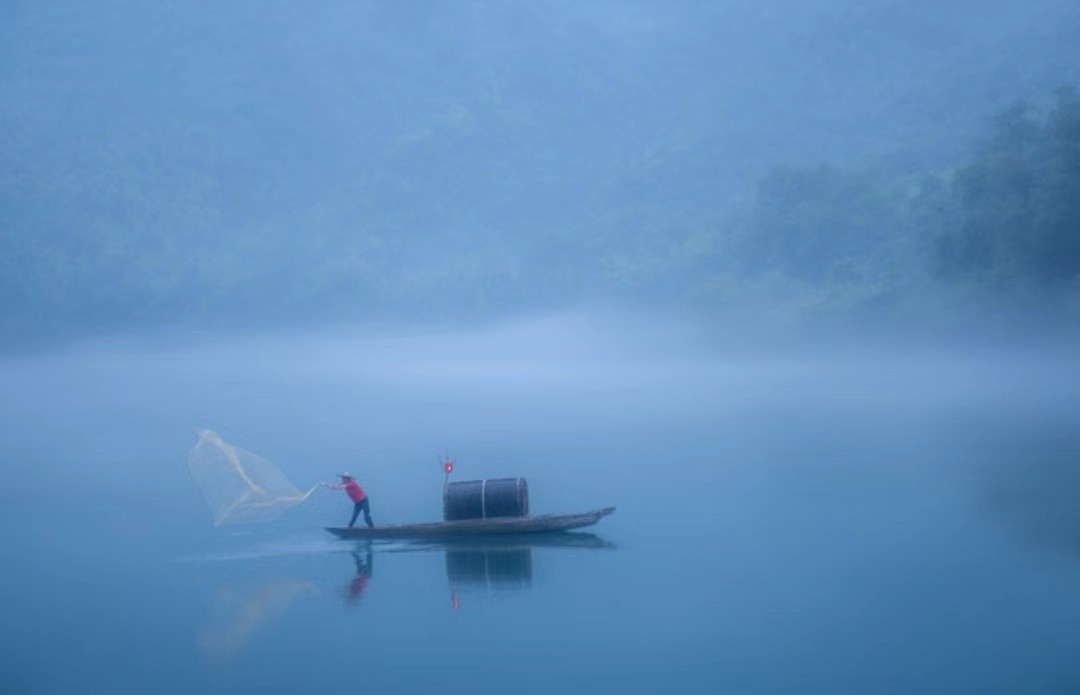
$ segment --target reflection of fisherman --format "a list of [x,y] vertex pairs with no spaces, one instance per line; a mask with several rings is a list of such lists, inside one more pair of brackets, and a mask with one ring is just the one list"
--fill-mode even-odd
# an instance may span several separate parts
[[333,484],[324,482],[320,483],[325,487],[336,490],[344,489],[354,504],[353,514],[349,523],[349,528],[353,527],[361,511],[363,511],[366,524],[370,528],[374,526],[371,517],[369,500],[365,492],[350,473],[345,472],[337,475],[342,479],[342,482]]
[[352,579],[347,588],[346,598],[349,603],[356,604],[360,599],[372,576],[373,568],[373,559],[372,548],[369,543],[366,548],[366,557],[362,557],[358,549],[354,549],[353,555],[356,566],[356,576]]

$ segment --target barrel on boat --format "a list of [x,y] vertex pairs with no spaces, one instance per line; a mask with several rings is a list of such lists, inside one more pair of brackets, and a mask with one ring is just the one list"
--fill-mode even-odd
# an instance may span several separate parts
[[525,517],[529,512],[527,481],[523,478],[505,478],[449,483],[444,490],[444,521],[450,521],[507,517]]

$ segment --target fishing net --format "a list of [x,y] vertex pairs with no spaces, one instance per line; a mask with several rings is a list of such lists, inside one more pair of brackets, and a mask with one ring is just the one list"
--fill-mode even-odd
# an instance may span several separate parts
[[307,499],[316,487],[304,492],[292,484],[274,464],[252,453],[225,443],[217,434],[209,430],[198,430],[198,441],[188,456],[188,468],[198,488],[203,494],[212,513],[215,526],[232,524],[269,522]]

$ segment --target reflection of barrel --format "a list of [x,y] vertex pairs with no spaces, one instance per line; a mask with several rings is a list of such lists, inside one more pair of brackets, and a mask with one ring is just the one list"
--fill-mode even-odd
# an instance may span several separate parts
[[488,551],[484,550],[446,550],[446,569],[449,582],[453,587],[466,588],[470,587],[485,588],[523,588],[531,585],[532,573],[532,555],[530,548]]
[[522,517],[529,514],[528,487],[525,478],[506,478],[486,480],[458,482],[447,485],[444,491],[444,521],[506,517]]

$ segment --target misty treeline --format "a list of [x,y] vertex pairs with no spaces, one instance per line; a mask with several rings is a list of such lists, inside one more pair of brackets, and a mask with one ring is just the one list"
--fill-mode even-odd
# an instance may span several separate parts
[[[0,10],[0,339],[4,344],[145,327],[295,325],[306,322],[486,318],[597,302],[689,312],[715,322],[729,309],[777,307],[806,315],[914,316],[948,294],[982,306],[1011,302],[1067,305],[1077,292],[1078,108],[1075,92],[1043,93],[1076,80],[1075,4],[1067,0],[1037,0],[1035,9],[1004,1],[950,0],[931,12],[888,0],[850,2],[584,3],[431,3],[327,2],[314,6],[189,2],[162,6],[111,0],[101,3],[11,4]],[[1039,100],[987,120],[1013,94]]]
[[912,287],[931,284],[979,292],[987,298],[1029,292],[1041,298],[1080,291],[1080,99],[1074,89],[1061,88],[1051,103],[1039,109],[1021,102],[997,116],[969,159],[945,170],[914,170],[902,161],[878,161],[850,167],[778,167],[761,180],[744,220],[736,224],[730,248],[732,271],[744,276],[773,275],[783,280],[833,291],[849,288],[856,296],[894,295]]
[[[635,225],[619,216],[596,212],[560,244],[496,235],[459,239],[432,235],[430,242],[401,234],[381,213],[371,216],[382,225],[364,226],[364,200],[339,199],[324,210],[286,217],[277,227],[231,228],[223,238],[206,238],[197,229],[213,211],[161,192],[137,191],[134,207],[107,211],[88,229],[50,239],[5,230],[0,283],[9,339],[23,332],[31,336],[185,322],[224,325],[351,318],[484,317],[531,309],[556,308],[584,300],[620,300],[706,312],[740,302],[785,303],[837,312],[886,312],[909,295],[923,298],[928,290],[961,292],[980,302],[1019,298],[1036,302],[1068,301],[1077,294],[1080,271],[1080,99],[1072,89],[1060,89],[1051,103],[1040,108],[1020,103],[997,116],[970,157],[949,169],[922,171],[900,156],[853,165],[781,166],[764,175],[748,199],[729,206],[721,222]],[[134,214],[150,231],[133,236],[121,222]],[[115,204],[115,193],[102,195],[101,206]]]

